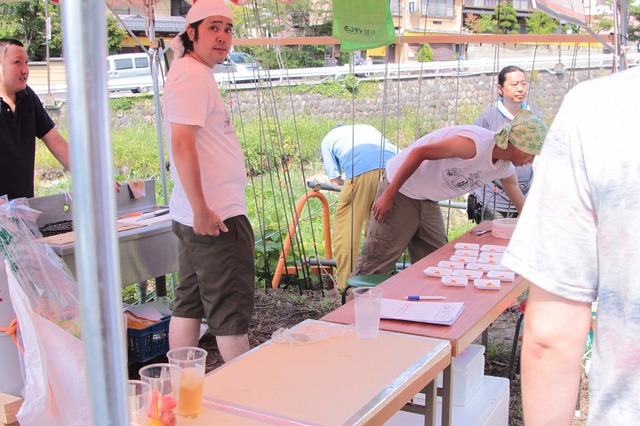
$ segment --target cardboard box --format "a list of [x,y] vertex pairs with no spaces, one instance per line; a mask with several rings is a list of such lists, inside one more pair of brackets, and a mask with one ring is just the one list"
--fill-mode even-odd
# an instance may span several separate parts
[[0,423],[7,425],[16,423],[17,419],[16,415],[22,405],[23,399],[19,397],[12,395],[4,393],[0,393]]

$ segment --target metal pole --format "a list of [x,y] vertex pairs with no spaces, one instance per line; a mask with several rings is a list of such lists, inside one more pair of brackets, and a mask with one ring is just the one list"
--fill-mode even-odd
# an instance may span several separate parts
[[49,41],[51,37],[51,26],[49,14],[49,0],[45,0],[45,24],[46,30],[45,40],[46,54],[47,76],[47,82],[48,90],[47,94],[51,97],[50,80],[50,43]]
[[154,105],[156,117],[156,122],[157,140],[161,181],[163,198],[163,204],[168,206],[168,193],[165,161],[162,119],[162,112],[159,97],[158,65],[160,64],[160,51],[158,43],[155,37],[155,13],[153,4],[150,3],[147,7],[147,15],[149,23],[148,32],[149,44],[149,50],[151,54],[151,67],[154,91]]
[[51,20],[49,14],[49,0],[44,0],[45,4],[45,54],[46,58],[47,80],[47,93],[44,97],[44,103],[45,107],[50,108],[56,107],[55,100],[51,92],[50,75],[50,50],[51,28]]
[[73,211],[74,229],[77,237],[75,253],[81,310],[83,340],[89,388],[93,425],[128,425],[128,412],[125,392],[126,376],[125,332],[122,311],[120,272],[116,229],[115,198],[112,153],[110,136],[106,70],[104,64],[107,55],[105,7],[104,0],[85,0],[81,1],[62,2],[64,52],[66,59],[69,108],[69,128],[71,144],[71,168],[73,180]]

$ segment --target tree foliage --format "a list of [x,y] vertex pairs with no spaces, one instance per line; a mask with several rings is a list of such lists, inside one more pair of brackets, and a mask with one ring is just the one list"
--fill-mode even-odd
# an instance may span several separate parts
[[419,62],[430,62],[433,58],[433,51],[429,44],[422,44],[419,49],[418,51],[417,58]]
[[536,9],[526,20],[527,32],[533,34],[550,34],[555,32],[559,25],[559,21],[540,11]]
[[496,34],[500,33],[505,34],[518,34],[520,29],[516,12],[512,3],[499,3],[495,8],[493,14],[483,14],[479,16],[470,14],[465,17],[465,27],[474,33]]
[[519,27],[517,15],[512,3],[501,3],[496,6],[493,16],[495,17],[499,31],[499,33],[510,34],[515,34],[519,33]]
[[[31,61],[41,61],[46,59],[45,3],[40,0],[26,0],[13,3],[0,2],[0,37],[8,37],[15,38],[23,42]],[[51,23],[51,38],[49,42],[49,57],[62,57],[62,24],[60,12],[60,6],[49,2],[48,6],[48,13]],[[109,53],[114,53],[119,50],[126,32],[118,27],[115,18],[109,15],[107,19],[107,40]]]
[[[28,0],[15,3],[0,3],[0,9],[3,13],[0,17],[0,36],[16,38],[23,42],[31,60],[43,60],[46,56],[45,8],[45,4],[41,1],[35,0]],[[49,42],[50,56],[59,56],[62,49],[60,7],[49,2],[48,11],[51,23],[51,38]]]
[[468,14],[465,19],[465,27],[469,29],[472,33],[481,34],[495,34],[497,27],[497,21],[493,20],[493,15],[487,14],[478,15]]
[[[298,0],[292,3],[285,4],[275,1],[260,1],[240,7],[232,7],[234,15],[234,37],[239,38],[266,37],[306,37],[331,35],[332,30],[331,11],[331,0]],[[329,48],[321,45],[283,46],[277,48],[258,46],[237,46],[236,50],[249,53],[259,61],[263,67],[267,66],[271,69],[277,69],[282,66],[286,68],[315,67],[324,65]]]
[[128,33],[118,25],[118,21],[113,15],[109,14],[107,17],[107,49],[109,54],[113,54],[118,53],[121,49],[123,39],[127,36]]

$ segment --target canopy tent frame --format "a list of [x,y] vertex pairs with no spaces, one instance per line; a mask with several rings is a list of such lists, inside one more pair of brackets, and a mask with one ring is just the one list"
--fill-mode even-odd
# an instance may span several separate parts
[[[74,178],[74,226],[77,232],[77,242],[75,251],[79,289],[82,330],[88,376],[92,423],[98,426],[103,425],[128,424],[125,368],[127,361],[124,340],[119,259],[115,211],[115,195],[113,191],[113,171],[112,144],[109,128],[109,110],[106,69],[102,58],[106,58],[106,22],[104,18],[104,0],[88,0],[81,2],[68,2],[62,7],[63,41],[68,58],[69,76],[67,83],[69,95],[69,122],[70,136],[74,143],[70,145],[72,174]],[[156,62],[152,61],[152,72],[154,81],[156,118],[164,196],[167,200],[164,154]],[[108,4],[128,4],[153,17],[155,0],[130,1],[122,0],[107,0]],[[155,40],[153,19],[149,19],[149,39]]]
[[[154,108],[156,119],[157,144],[159,159],[159,168],[163,200],[163,205],[168,205],[168,200],[167,177],[165,163],[164,136],[162,124],[162,113],[159,96],[160,90],[160,84],[158,78],[158,70],[161,64],[160,59],[164,54],[168,48],[161,49],[155,35],[155,10],[154,8],[155,0],[150,1],[134,2],[126,0],[107,0],[107,7],[111,12],[137,43],[150,58],[151,70],[154,94]],[[149,48],[147,48],[127,26],[116,11],[114,9],[114,5],[124,3],[134,6],[144,15],[147,26],[145,30],[149,39]]]
[[[126,363],[123,334],[124,327],[120,306],[120,267],[117,253],[118,242],[115,227],[115,197],[112,190],[113,174],[112,147],[109,129],[108,98],[106,72],[102,58],[106,57],[106,29],[104,19],[104,0],[87,0],[83,2],[67,2],[62,11],[65,52],[68,54],[70,73],[74,78],[69,80],[69,124],[71,140],[72,172],[74,179],[74,222],[78,232],[78,241],[76,251],[80,288],[83,334],[89,377],[93,424],[98,425],[127,424],[124,367]],[[158,90],[157,71],[153,71],[156,104],[159,152],[164,152]],[[433,35],[420,36],[399,36],[397,42],[433,42]],[[285,38],[257,40],[256,44],[289,44]],[[160,158],[163,177],[163,192],[166,201],[166,183],[164,179],[164,154]],[[593,37],[577,36],[564,36],[573,41],[581,38],[593,42]],[[153,11],[153,0],[144,2],[146,7]],[[254,44],[251,39],[237,44]],[[303,44],[317,44],[307,38]],[[505,36],[500,36],[499,42],[505,42]],[[324,44],[338,44],[334,41]],[[83,43],[73,43],[80,39]]]
[[128,424],[126,392],[126,357],[124,341],[124,325],[119,281],[120,271],[113,185],[113,172],[112,145],[109,129],[109,114],[106,70],[102,58],[106,58],[106,22],[104,18],[104,0],[87,0],[82,2],[68,2],[62,7],[63,41],[69,69],[68,87],[69,101],[69,125],[71,140],[71,167],[74,178],[74,208],[73,220],[77,235],[76,258],[83,340],[88,377],[92,421],[94,425]]

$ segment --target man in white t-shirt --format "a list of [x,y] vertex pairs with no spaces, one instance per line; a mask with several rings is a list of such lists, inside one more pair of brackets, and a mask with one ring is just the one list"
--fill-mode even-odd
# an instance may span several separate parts
[[170,348],[197,346],[201,321],[206,318],[210,332],[216,336],[217,346],[224,361],[228,361],[249,350],[248,330],[254,304],[255,277],[254,270],[254,233],[248,220],[245,196],[246,172],[242,151],[228,110],[221,97],[214,79],[213,68],[227,56],[232,44],[233,17],[229,6],[222,0],[201,0],[193,4],[187,15],[185,31],[170,43],[176,58],[169,71],[163,97],[165,126],[174,182],[170,203],[173,230],[179,240],[179,286],[176,290],[169,335]]
[[581,83],[566,95],[551,127],[541,155],[525,211],[521,216],[502,263],[532,282],[527,303],[522,353],[522,394],[525,424],[530,425],[570,425],[578,393],[586,337],[592,322],[592,302],[597,301],[595,337],[589,372],[589,425],[632,425],[640,419],[640,319],[640,196],[636,190],[640,185],[640,146],[638,142],[637,103],[640,98],[640,68]]
[[495,179],[500,179],[507,194],[518,210],[522,210],[525,198],[519,187],[514,166],[531,163],[540,150],[547,130],[545,124],[532,111],[522,110],[512,121],[497,133],[477,126],[453,126],[434,131],[421,138],[387,162],[386,177],[379,186],[361,256],[352,275],[379,274],[389,273],[403,251],[407,248],[413,264],[448,242],[443,219],[438,202],[462,195]]

